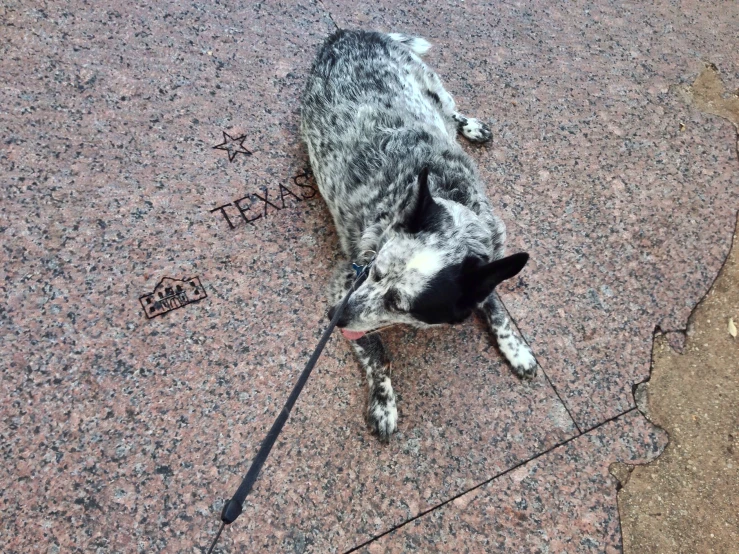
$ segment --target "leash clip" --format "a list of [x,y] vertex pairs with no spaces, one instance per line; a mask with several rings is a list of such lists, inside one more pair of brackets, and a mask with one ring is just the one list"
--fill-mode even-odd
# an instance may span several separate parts
[[360,265],[354,262],[353,261],[351,265],[353,270],[355,271],[356,277],[358,279],[366,269],[370,267],[375,260],[376,256],[376,252],[371,250],[361,253],[364,254],[371,253],[372,256],[368,262],[364,265]]

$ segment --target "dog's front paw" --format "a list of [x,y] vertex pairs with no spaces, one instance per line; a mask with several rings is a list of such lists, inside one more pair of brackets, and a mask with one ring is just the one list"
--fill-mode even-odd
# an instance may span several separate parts
[[388,442],[391,435],[396,430],[398,417],[395,396],[389,378],[385,378],[383,381],[372,386],[370,392],[367,416],[367,421],[373,432],[378,435],[379,439],[383,442]]
[[492,132],[486,124],[474,118],[467,118],[465,123],[460,126],[460,130],[463,136],[472,142],[481,143],[487,142],[492,139]]
[[537,362],[528,346],[524,343],[520,343],[509,360],[515,374],[522,379],[532,379],[536,376],[537,370]]

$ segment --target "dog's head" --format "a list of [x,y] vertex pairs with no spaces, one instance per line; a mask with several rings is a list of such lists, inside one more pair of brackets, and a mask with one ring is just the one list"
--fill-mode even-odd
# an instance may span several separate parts
[[[402,323],[420,327],[442,324],[456,324],[468,318],[474,308],[490,295],[499,283],[518,274],[527,262],[528,254],[522,253],[489,262],[485,257],[490,231],[473,211],[460,204],[431,196],[428,185],[428,169],[419,174],[417,191],[410,196],[405,209],[401,209],[396,221],[383,234],[377,254],[368,277],[355,291],[337,325],[348,339],[356,339],[369,332]],[[334,315],[335,307],[328,312],[330,317]]]

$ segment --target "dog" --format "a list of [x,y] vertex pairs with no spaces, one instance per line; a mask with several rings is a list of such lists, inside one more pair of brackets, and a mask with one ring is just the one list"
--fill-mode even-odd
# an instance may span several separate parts
[[319,189],[333,217],[346,261],[338,267],[329,292],[334,304],[327,315],[332,319],[338,302],[349,291],[356,276],[351,263],[365,265],[373,260],[367,279],[354,291],[337,325],[351,344],[366,373],[369,389],[367,423],[385,443],[397,428],[397,407],[390,376],[390,361],[378,331],[399,323],[421,328],[463,322],[478,308],[485,317],[501,351],[519,378],[534,378],[537,364],[528,346],[513,332],[506,312],[494,290],[499,283],[520,273],[529,258],[527,253],[504,256],[505,226],[493,213],[474,164],[456,140],[457,132],[473,143],[489,142],[493,134],[483,122],[460,114],[437,74],[420,59],[431,46],[425,39],[404,34],[339,30],[326,40],[313,63],[302,99],[300,130]]

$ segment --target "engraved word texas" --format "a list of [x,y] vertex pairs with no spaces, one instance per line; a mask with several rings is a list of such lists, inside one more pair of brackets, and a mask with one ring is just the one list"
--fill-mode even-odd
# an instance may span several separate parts
[[291,178],[296,188],[291,189],[280,183],[277,189],[272,189],[275,194],[270,198],[270,188],[264,187],[261,194],[255,193],[250,194],[226,204],[210,210],[211,213],[220,212],[231,229],[236,228],[227,210],[229,208],[232,216],[236,215],[235,210],[247,225],[255,226],[254,222],[275,212],[287,208],[287,202],[303,202],[316,197],[317,189],[310,183],[311,175],[310,170],[307,169]]

